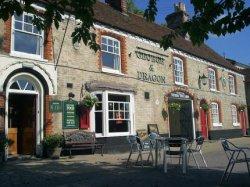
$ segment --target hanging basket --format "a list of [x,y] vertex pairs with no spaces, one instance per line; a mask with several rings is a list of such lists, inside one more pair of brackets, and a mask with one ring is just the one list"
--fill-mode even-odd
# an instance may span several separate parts
[[244,105],[242,105],[238,107],[238,111],[241,112],[243,112],[245,110],[246,106]]
[[209,105],[207,103],[203,103],[202,105],[201,103],[201,108],[205,111],[207,112],[209,109]]
[[169,104],[169,108],[173,110],[174,111],[180,111],[181,109],[181,104],[176,102],[173,102]]

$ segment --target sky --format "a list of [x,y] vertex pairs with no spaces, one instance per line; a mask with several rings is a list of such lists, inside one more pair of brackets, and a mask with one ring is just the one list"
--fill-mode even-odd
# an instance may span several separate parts
[[[241,63],[248,64],[250,65],[250,26],[239,32],[229,35],[224,36],[226,37],[219,37],[212,35],[210,37],[205,43],[221,55],[234,60]],[[159,23],[165,23],[165,18],[166,16],[174,11],[174,3],[182,2],[185,3],[186,7],[188,13],[192,15],[193,12],[193,8],[191,3],[190,5],[190,0],[158,0],[158,13],[156,18],[156,22]],[[140,8],[144,10],[147,6],[148,0],[134,0],[135,4]],[[246,3],[249,8],[250,5],[250,0],[246,0]]]

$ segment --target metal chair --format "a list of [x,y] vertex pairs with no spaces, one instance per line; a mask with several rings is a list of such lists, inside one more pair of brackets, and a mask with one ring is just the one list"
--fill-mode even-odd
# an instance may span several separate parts
[[221,179],[220,184],[221,184],[226,180],[227,182],[233,169],[235,164],[238,163],[243,163],[245,162],[247,166],[249,177],[250,175],[250,167],[249,169],[250,156],[247,156],[246,150],[249,150],[250,152],[250,148],[244,148],[238,147],[232,143],[230,142],[226,139],[220,139],[221,141],[222,146],[224,150],[229,161],[225,171]]
[[172,163],[172,158],[179,158],[179,165],[181,160],[182,162],[183,167],[183,171],[185,170],[186,172],[186,164],[184,167],[184,157],[183,159],[184,153],[183,145],[186,144],[186,139],[182,138],[167,138],[165,141],[164,151],[163,164],[164,168],[164,172],[167,173],[167,161],[169,158]]
[[152,164],[153,162],[152,144],[150,140],[151,139],[149,139],[142,141],[138,136],[132,135],[133,136],[128,136],[127,139],[130,145],[130,152],[129,156],[127,160],[126,167],[128,166],[131,156],[134,153],[138,153],[138,158],[137,156],[136,165],[140,159],[141,166],[143,166],[143,160],[142,155],[144,152],[147,153],[149,152],[148,159],[147,157],[147,162],[149,162],[149,159],[152,158]]
[[193,143],[189,146],[188,151],[187,149],[189,155],[188,156],[188,163],[190,159],[190,155],[192,155],[193,159],[194,159],[195,163],[199,170],[200,167],[197,161],[197,159],[195,155],[200,155],[203,161],[203,162],[207,168],[207,164],[202,152],[202,147],[204,142],[204,138],[202,136],[198,136],[200,137],[196,138],[194,142],[196,143],[195,146],[195,148],[192,148],[193,144]]

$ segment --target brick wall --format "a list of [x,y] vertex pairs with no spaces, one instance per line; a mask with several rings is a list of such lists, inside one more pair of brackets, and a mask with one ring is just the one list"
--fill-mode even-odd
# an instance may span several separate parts
[[3,44],[3,48],[4,52],[9,53],[10,53],[11,47],[11,34],[12,20],[10,17],[4,24],[4,29]]
[[52,98],[51,96],[47,95],[45,97],[45,112],[44,110],[45,114],[45,120],[44,118],[45,123],[44,126],[45,136],[49,135],[53,133],[53,129],[52,122],[53,124],[52,119],[53,121],[52,117],[52,113],[50,111],[50,102]]
[[0,135],[3,131],[4,133],[5,126],[5,122],[4,124],[5,118],[5,116],[3,112],[4,112],[5,106],[5,97],[4,93],[0,92]]
[[52,28],[44,32],[44,58],[48,60],[52,60],[53,58],[53,41],[52,32]]

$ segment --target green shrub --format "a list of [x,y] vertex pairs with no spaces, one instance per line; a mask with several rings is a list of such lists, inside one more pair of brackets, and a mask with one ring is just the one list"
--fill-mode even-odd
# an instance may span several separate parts
[[10,144],[10,140],[8,139],[4,136],[4,137],[0,139],[0,152],[4,151],[6,147]]
[[62,135],[58,134],[53,134],[55,135],[50,135],[44,138],[43,144],[46,149],[53,149],[57,147],[62,147],[64,143],[64,137]]

